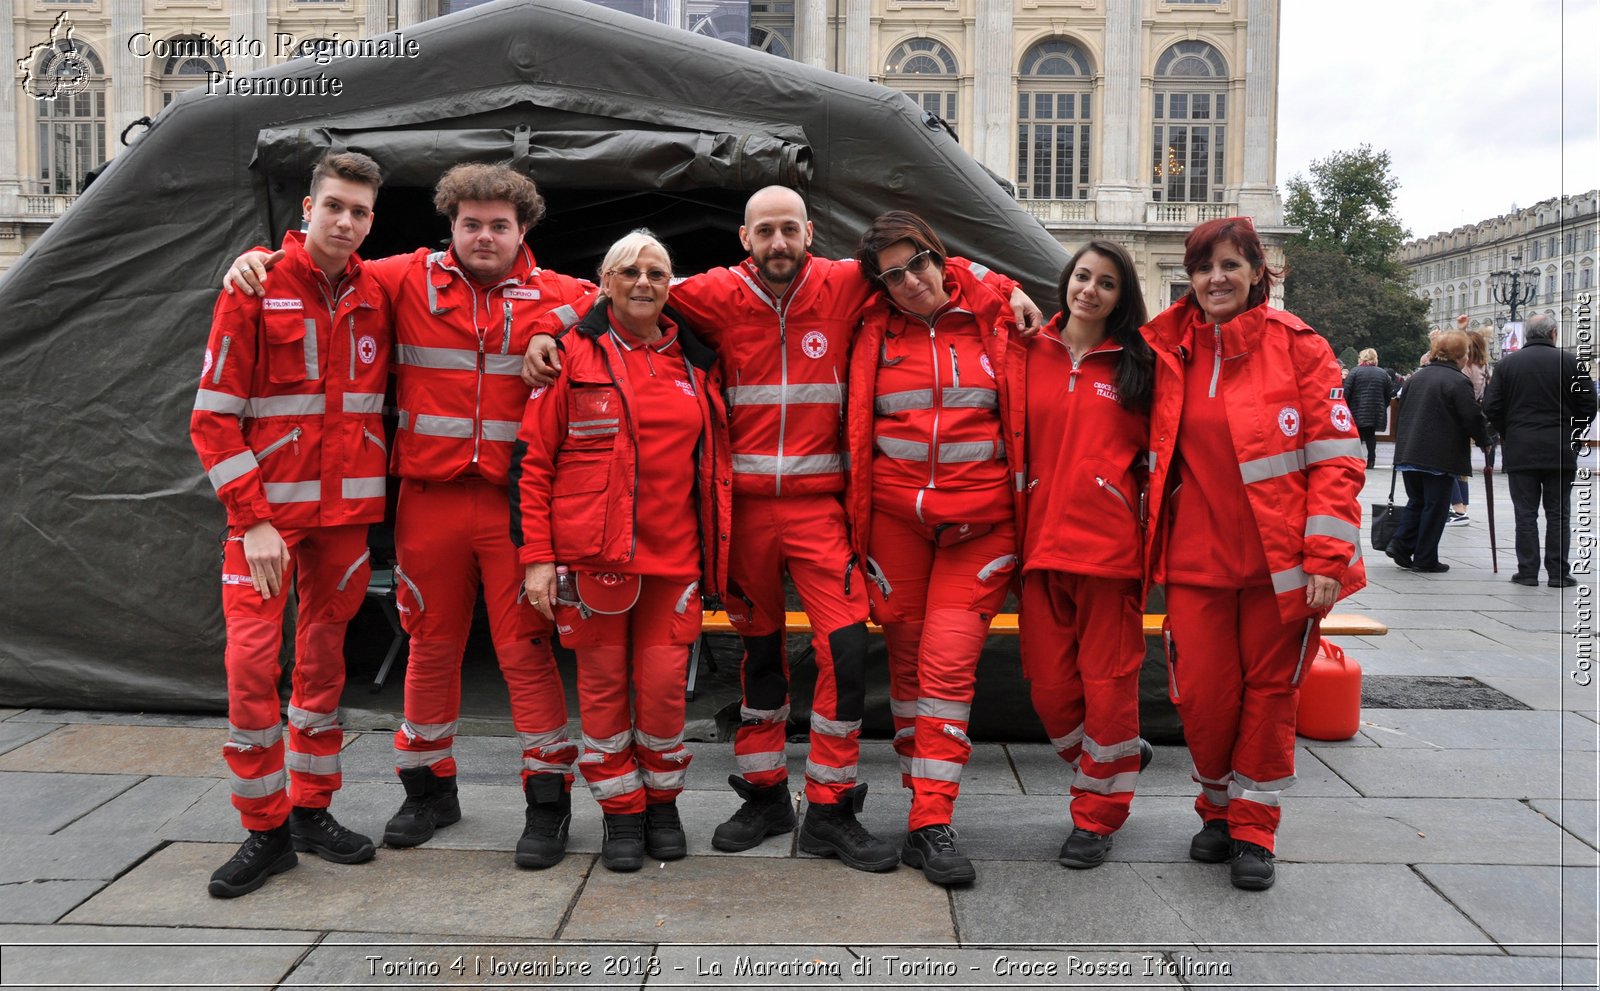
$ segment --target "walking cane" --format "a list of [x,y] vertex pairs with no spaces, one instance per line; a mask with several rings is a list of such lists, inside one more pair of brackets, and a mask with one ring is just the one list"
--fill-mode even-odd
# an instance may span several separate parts
[[1492,484],[1493,467],[1496,445],[1492,444],[1485,449],[1486,462],[1484,468],[1484,478],[1486,494],[1486,509],[1491,551],[1492,573],[1498,574],[1496,534],[1494,511],[1494,496]]

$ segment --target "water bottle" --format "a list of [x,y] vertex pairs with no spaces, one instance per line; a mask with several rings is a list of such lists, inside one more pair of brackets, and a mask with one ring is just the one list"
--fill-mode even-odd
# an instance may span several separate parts
[[556,601],[561,604],[569,606],[577,606],[580,602],[576,587],[575,578],[566,565],[557,565],[555,570],[556,578]]

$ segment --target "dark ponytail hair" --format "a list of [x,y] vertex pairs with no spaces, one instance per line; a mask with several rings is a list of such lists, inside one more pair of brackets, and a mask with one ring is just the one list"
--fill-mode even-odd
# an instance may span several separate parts
[[1109,260],[1117,272],[1119,298],[1106,322],[1108,337],[1123,349],[1117,360],[1116,379],[1119,402],[1124,408],[1137,413],[1148,413],[1152,403],[1154,354],[1140,332],[1148,316],[1133,259],[1123,247],[1113,242],[1095,239],[1081,246],[1062,271],[1058,285],[1057,303],[1062,315],[1063,329],[1070,316],[1067,306],[1067,295],[1073,273],[1083,255],[1091,251]]

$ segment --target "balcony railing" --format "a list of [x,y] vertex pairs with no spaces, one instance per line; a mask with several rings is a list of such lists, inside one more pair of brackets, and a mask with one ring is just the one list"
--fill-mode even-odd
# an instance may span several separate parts
[[1238,215],[1238,203],[1148,203],[1146,214],[1146,222],[1150,224],[1164,224],[1190,226],[1209,220]]
[[1095,202],[1087,200],[1022,199],[1018,202],[1031,214],[1045,224],[1060,222],[1094,222],[1096,218]]
[[23,215],[29,217],[60,217],[76,197],[68,194],[25,194],[20,196]]

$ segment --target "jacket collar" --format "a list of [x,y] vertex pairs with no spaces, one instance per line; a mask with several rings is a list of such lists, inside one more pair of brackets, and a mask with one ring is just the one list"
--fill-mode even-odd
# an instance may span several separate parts
[[[687,360],[698,369],[708,370],[713,367],[717,359],[716,353],[697,338],[685,318],[669,304],[664,308],[662,316],[676,326],[679,344]],[[583,336],[596,342],[611,330],[610,314],[610,300],[602,295],[583,319],[574,329]]]

